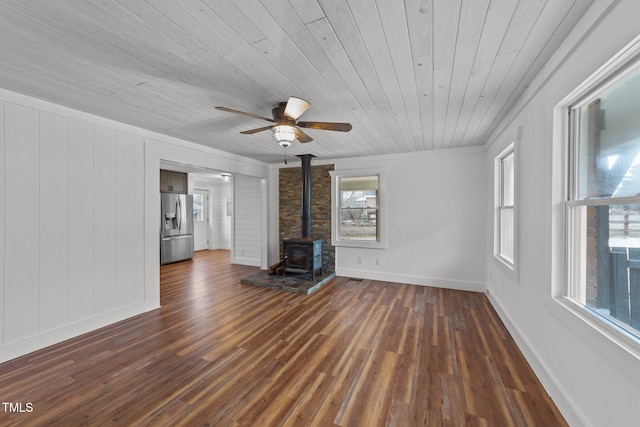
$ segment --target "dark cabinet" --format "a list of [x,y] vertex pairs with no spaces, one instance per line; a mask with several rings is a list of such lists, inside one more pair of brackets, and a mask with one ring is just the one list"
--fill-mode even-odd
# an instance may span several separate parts
[[160,193],[172,193],[187,194],[188,180],[188,174],[186,173],[172,171],[166,170],[160,170]]

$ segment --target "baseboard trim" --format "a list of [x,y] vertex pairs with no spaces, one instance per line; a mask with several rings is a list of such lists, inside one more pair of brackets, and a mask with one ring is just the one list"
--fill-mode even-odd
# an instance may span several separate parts
[[336,275],[343,277],[351,277],[360,279],[375,280],[424,286],[428,286],[465,291],[480,292],[486,292],[486,287],[484,283],[433,278],[420,276],[376,272],[354,269],[348,269],[336,268]]
[[492,306],[502,321],[541,383],[569,425],[579,427],[584,427],[589,425],[585,418],[573,403],[560,383],[550,371],[537,352],[518,328],[512,321],[510,316],[493,294],[487,291],[486,294]]
[[260,259],[243,257],[234,257],[230,260],[232,264],[246,265],[247,266],[262,267],[261,261]]
[[48,331],[0,346],[0,364],[33,352],[84,334],[121,321],[140,314],[157,309],[160,306],[154,307],[148,307],[143,303],[133,305],[111,312],[103,314]]

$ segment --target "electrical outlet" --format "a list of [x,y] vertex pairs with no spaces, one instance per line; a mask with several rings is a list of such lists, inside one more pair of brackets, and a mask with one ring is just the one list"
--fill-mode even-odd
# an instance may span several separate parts
[[358,264],[363,264],[363,257],[361,256],[360,255],[357,259]]
[[382,260],[381,258],[377,258],[376,261],[376,265],[381,266],[382,264]]

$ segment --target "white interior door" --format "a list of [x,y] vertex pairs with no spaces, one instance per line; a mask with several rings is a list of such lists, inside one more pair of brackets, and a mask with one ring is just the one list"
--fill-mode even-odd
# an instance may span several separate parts
[[193,205],[194,227],[194,249],[195,251],[208,249],[209,235],[209,203],[208,192],[205,190],[194,190],[193,195]]

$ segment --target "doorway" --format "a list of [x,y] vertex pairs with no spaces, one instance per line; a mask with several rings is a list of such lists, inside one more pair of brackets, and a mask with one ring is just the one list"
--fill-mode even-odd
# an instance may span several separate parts
[[221,177],[220,173],[210,172],[195,172],[190,174],[190,179],[193,185],[194,204],[202,196],[202,221],[198,222],[194,216],[194,230],[195,250],[215,250],[220,249],[231,250],[231,217],[227,207],[232,196],[232,184]]
[[195,189],[193,192],[193,199],[194,249],[196,251],[209,249],[209,228],[210,221],[209,214],[209,194],[208,190],[200,189]]

